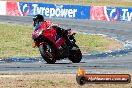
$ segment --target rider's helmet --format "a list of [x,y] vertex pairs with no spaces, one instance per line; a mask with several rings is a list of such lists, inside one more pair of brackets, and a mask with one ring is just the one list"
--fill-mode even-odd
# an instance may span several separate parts
[[37,23],[42,22],[44,21],[44,17],[42,15],[38,14],[34,16],[33,17],[33,26],[36,26]]

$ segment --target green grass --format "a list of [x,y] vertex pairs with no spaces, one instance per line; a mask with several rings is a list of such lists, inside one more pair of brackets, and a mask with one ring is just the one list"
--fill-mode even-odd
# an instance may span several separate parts
[[0,57],[18,56],[33,56],[38,54],[37,49],[34,49],[32,48],[33,44],[31,37],[32,31],[32,27],[28,26],[20,26],[14,25],[4,24],[0,24],[0,41],[1,39],[0,44]]
[[12,0],[10,1],[14,1],[29,2],[41,2],[45,3],[60,4],[72,4],[85,5],[100,6],[119,6],[132,7],[132,1],[130,0]]
[[[40,56],[38,48],[32,48],[33,44],[34,46],[31,36],[33,31],[31,26],[25,26],[6,24],[0,24],[0,57],[5,57],[22,56]],[[113,43],[113,40],[110,39],[100,35],[86,35],[79,33],[78,32],[76,36],[77,42],[77,43],[81,49],[81,50],[83,53],[88,52],[95,52],[108,50],[107,46],[112,43]]]

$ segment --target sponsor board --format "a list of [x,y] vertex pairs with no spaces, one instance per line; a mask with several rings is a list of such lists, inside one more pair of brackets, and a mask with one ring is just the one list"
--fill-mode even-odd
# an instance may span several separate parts
[[0,1],[0,15],[6,15],[6,1]]
[[107,15],[106,17],[106,13],[104,9],[107,7],[103,6],[91,6],[90,9],[90,20],[108,20]]
[[90,19],[93,20],[99,20],[114,21],[132,21],[132,8],[114,7],[115,8],[103,6],[91,6],[90,9]]
[[6,5],[6,15],[18,16],[22,16],[21,15],[18,5],[20,4],[17,2],[7,2]]
[[52,4],[36,3],[31,3],[23,2],[19,2],[19,5],[20,13],[22,13],[21,16],[28,16],[32,15],[41,14],[46,17],[53,18],[66,18],[81,19],[89,19],[90,15],[89,13],[90,9],[90,6],[86,6],[72,5],[68,5],[56,4]]
[[37,14],[41,14],[45,17],[54,18],[62,18],[79,19],[84,19],[97,20],[114,21],[132,21],[132,8],[122,7],[114,7],[98,6],[88,6],[72,5],[53,4],[38,3],[22,2],[3,1],[0,1],[0,15],[5,15],[22,16],[32,16]]
[[107,15],[109,19],[108,21],[132,21],[132,8],[127,8],[123,7],[125,8],[120,7],[116,7],[112,8],[113,7],[108,7],[106,8],[107,14]]

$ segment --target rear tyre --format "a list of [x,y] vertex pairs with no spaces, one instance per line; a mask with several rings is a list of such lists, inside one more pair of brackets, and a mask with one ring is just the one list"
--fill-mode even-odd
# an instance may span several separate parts
[[51,44],[46,43],[45,45],[40,45],[39,50],[41,55],[45,61],[49,64],[54,64],[56,61],[56,54],[54,46]]

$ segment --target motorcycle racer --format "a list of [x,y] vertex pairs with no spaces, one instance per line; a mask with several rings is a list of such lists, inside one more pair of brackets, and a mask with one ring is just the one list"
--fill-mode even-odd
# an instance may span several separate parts
[[33,23],[34,29],[33,27],[34,31],[35,31],[39,29],[39,28],[43,28],[43,29],[47,30],[47,28],[53,23],[49,21],[45,21],[43,16],[39,14],[38,14],[34,16],[33,17]]
[[55,29],[57,34],[59,37],[63,37],[66,41],[66,44],[70,47],[68,48],[73,48],[73,46],[68,38],[68,30],[66,30],[62,28],[58,27],[60,26],[54,25],[53,24],[51,21],[45,21],[43,16],[39,14],[38,14],[34,16],[33,17],[33,23],[34,29],[33,27],[34,31],[35,31],[39,29],[50,30],[51,29]]
[[60,60],[66,58],[67,58],[74,63],[78,63],[80,62],[82,58],[82,54],[81,51],[76,43],[76,40],[74,35],[76,34],[74,33],[73,32],[72,34],[71,29],[64,30],[66,29],[61,28],[57,25],[54,24],[50,21],[45,21],[44,17],[42,15],[36,14],[38,15],[33,16],[33,28],[34,30],[32,34],[32,39],[34,42],[34,44],[33,48],[35,48],[37,46],[39,49],[40,53],[42,57],[46,62],[50,64],[53,64],[57,61],[55,60]]

